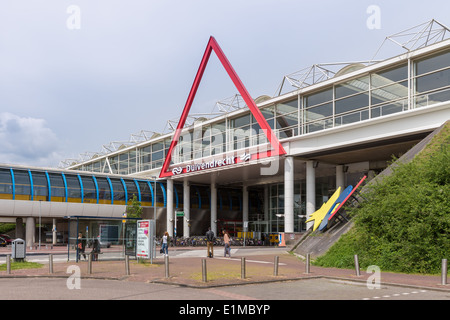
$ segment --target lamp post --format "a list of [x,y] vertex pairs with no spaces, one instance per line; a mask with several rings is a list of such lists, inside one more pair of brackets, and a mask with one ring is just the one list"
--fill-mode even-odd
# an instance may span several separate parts
[[41,248],[41,206],[42,200],[39,200],[39,251]]
[[157,177],[155,176],[151,176],[151,177],[154,181],[153,180],[154,186],[154,197],[153,201],[154,211],[154,218],[156,223],[156,181]]
[[153,262],[153,255],[156,255],[156,251],[155,253],[156,247],[156,223],[157,219],[156,206],[156,183],[157,177],[155,176],[151,176],[151,177],[154,181],[154,200],[153,198],[154,213],[155,227],[153,243],[153,248],[152,252],[153,252],[151,261],[152,260]]

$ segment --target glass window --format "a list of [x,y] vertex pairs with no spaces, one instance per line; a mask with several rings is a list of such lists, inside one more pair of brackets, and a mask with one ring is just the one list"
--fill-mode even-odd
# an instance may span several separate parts
[[108,180],[104,177],[96,177],[98,187],[99,195],[99,203],[102,204],[111,204],[111,191],[110,186]]
[[359,78],[348,81],[342,84],[338,85],[335,86],[335,98],[337,99],[369,90],[369,79],[368,75],[363,77]]
[[432,93],[421,95],[416,96],[415,103],[417,107],[430,105],[441,102],[448,101],[450,100],[450,89],[446,89],[446,90],[439,91]]
[[93,163],[93,171],[96,172],[101,172],[103,168],[104,160],[99,160],[101,161],[97,161]]
[[151,149],[152,147],[152,152],[157,152],[155,151],[163,150],[163,144],[162,142],[159,142],[152,144]]
[[68,198],[68,202],[81,202],[81,188],[78,176],[74,175],[71,175],[65,174],[67,185]]
[[275,114],[275,106],[271,106],[264,108],[260,110],[262,114],[266,120],[273,118]]
[[287,114],[295,112],[299,111],[298,110],[298,99],[292,101],[286,102],[279,104],[276,105],[276,111],[277,115],[283,114]]
[[226,135],[225,133],[226,129],[225,122],[220,122],[222,123],[217,123],[212,125],[211,128],[211,155],[218,154],[225,152],[226,139]]
[[[165,202],[164,193],[163,187],[164,188],[162,183],[156,183],[156,200],[157,206],[164,206],[164,200]],[[152,188],[154,184],[152,182]]]
[[134,181],[126,180],[124,180],[125,182],[126,187],[127,191],[127,195],[128,201],[132,200],[133,196],[133,195],[137,195],[136,196],[139,201],[139,195],[138,190]]
[[138,183],[141,195],[141,202],[142,206],[152,206],[152,195],[150,187],[147,182],[143,181],[138,181]]
[[330,119],[324,119],[318,120],[311,122],[306,125],[305,126],[305,133],[310,133],[330,128],[334,127],[333,126],[333,122],[332,118],[328,118]]
[[14,170],[15,192],[16,196],[15,197],[16,200],[31,200],[31,188],[30,179],[28,171]]
[[374,105],[385,102],[390,101],[406,98],[408,94],[408,81],[402,81],[404,82],[397,83],[390,85],[377,89],[373,89],[371,92],[371,104]]
[[235,119],[230,120],[231,128],[235,128],[232,130],[233,134],[233,149],[236,150],[250,146],[250,135],[251,137],[250,126],[251,120],[250,113],[246,115]]
[[406,100],[402,100],[386,104],[380,106],[376,106],[372,108],[371,109],[371,117],[373,118],[399,112],[406,110],[408,105],[408,101],[405,99]]
[[319,106],[306,109],[305,111],[306,115],[306,120],[307,122],[315,120],[326,117],[332,116],[333,112],[333,107],[332,103],[326,103],[328,104],[323,104]]
[[33,200],[40,201],[38,200],[44,201],[48,201],[48,183],[47,178],[44,172],[32,172],[33,186],[33,194],[34,192]]
[[450,86],[450,69],[446,69],[438,72],[433,73],[423,76],[416,78],[416,92],[421,93],[441,88],[443,87]]
[[335,111],[336,115],[342,113],[354,110],[365,107],[369,105],[369,97],[368,93],[363,93],[365,94],[360,94],[356,95],[346,98],[338,100],[335,103]]
[[151,146],[146,146],[140,150],[140,157],[141,161],[140,166],[141,167],[140,170],[143,171],[151,169]]
[[93,178],[94,177],[85,176],[81,176],[81,178],[83,186],[83,201],[86,203],[97,203],[97,192]]
[[331,88],[320,92],[306,96],[305,96],[304,100],[304,104],[306,108],[312,106],[324,103],[332,100],[333,98],[333,93],[332,88]]
[[123,153],[118,156],[119,160],[119,174],[124,174],[124,175],[128,174],[129,164],[128,162],[129,158],[129,154],[127,153]]
[[125,191],[122,183],[121,180],[117,179],[110,179],[112,185],[113,193],[113,204],[122,204],[122,205],[126,204],[125,201]]
[[50,182],[51,188],[51,201],[60,202],[65,202],[66,195],[65,194],[65,186],[62,174],[54,173],[49,173]]
[[443,53],[442,53],[429,57],[423,59],[416,62],[415,65],[416,75],[420,75],[437,70],[444,68],[446,68],[450,66],[450,51],[447,52]]
[[279,134],[280,132],[280,138],[284,138],[291,137],[298,134],[298,112],[296,111],[290,114],[285,114],[281,115],[276,118],[277,124],[277,129],[280,129]]
[[118,172],[119,165],[118,162],[118,157],[117,156],[109,158],[109,161],[111,168],[113,174],[117,174]]
[[250,114],[247,114],[238,118],[233,119],[230,121],[232,129],[233,128],[238,128],[249,125],[250,123]]
[[371,74],[371,84],[372,88],[379,87],[391,84],[395,82],[399,82],[408,78],[408,72],[407,65],[408,64],[397,67],[384,71]]
[[10,170],[8,169],[0,169],[0,199],[12,199],[13,197],[12,179]]

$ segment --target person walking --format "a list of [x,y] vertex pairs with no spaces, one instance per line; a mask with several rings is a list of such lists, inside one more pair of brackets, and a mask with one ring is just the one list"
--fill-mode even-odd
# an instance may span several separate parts
[[162,250],[165,256],[168,256],[168,247],[169,235],[167,231],[166,231],[163,236],[162,239]]
[[83,255],[83,256],[86,261],[85,247],[86,249],[86,239],[84,239],[82,233],[80,232],[78,236],[77,243],[77,261],[80,260],[81,260],[81,255]]
[[225,230],[223,230],[224,240],[224,256],[225,258],[228,252],[229,258],[231,258],[231,239],[227,231]]
[[213,258],[214,254],[214,248],[213,250],[214,245],[215,235],[209,226],[207,233],[206,232],[207,248],[207,257],[212,258]]
[[92,261],[98,261],[98,256],[101,251],[100,241],[99,241],[98,237],[94,239],[92,250],[90,254],[92,255]]

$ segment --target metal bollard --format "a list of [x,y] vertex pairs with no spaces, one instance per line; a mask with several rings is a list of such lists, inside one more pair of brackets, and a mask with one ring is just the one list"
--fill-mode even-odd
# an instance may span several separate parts
[[7,270],[7,274],[11,274],[11,255],[8,254],[6,257]]
[[241,260],[241,279],[245,279],[246,277],[246,268],[245,257],[242,257]]
[[447,281],[448,265],[447,259],[443,259],[442,261],[441,280],[441,284],[443,285],[447,285]]
[[273,274],[274,276],[278,276],[278,270],[279,260],[279,256],[275,256],[274,263],[274,270]]
[[169,258],[167,254],[165,257],[165,278],[169,278]]
[[130,275],[130,271],[129,256],[127,255],[125,255],[125,263],[126,275]]
[[52,274],[53,274],[54,270],[53,272],[53,255],[51,254],[49,254],[49,273]]
[[305,273],[308,274],[310,273],[310,254],[309,252],[306,256],[306,262],[305,269]]
[[360,277],[358,276],[360,276],[360,271],[359,260],[358,255],[354,255],[355,266],[356,276]]
[[203,282],[207,282],[207,274],[206,259],[202,259],[202,280]]
[[88,274],[92,274],[92,253],[90,254],[88,254]]

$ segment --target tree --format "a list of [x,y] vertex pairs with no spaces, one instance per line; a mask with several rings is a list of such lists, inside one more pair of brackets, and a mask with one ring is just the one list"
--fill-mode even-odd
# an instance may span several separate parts
[[128,201],[126,212],[127,214],[127,218],[141,218],[143,210],[141,206],[141,202],[139,201],[138,200],[136,195],[134,193],[132,199]]

